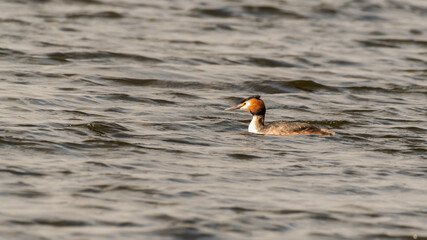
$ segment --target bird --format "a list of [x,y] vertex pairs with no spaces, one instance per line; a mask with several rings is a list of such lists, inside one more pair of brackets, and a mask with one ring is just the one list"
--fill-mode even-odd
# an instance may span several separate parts
[[335,133],[327,129],[322,129],[317,126],[307,123],[295,121],[276,121],[269,124],[265,125],[264,120],[265,120],[266,108],[264,103],[260,95],[255,95],[244,99],[237,105],[233,107],[227,108],[224,110],[230,111],[239,109],[249,111],[253,116],[248,128],[248,132],[252,133],[261,134],[284,135],[309,134],[327,135],[331,136]]

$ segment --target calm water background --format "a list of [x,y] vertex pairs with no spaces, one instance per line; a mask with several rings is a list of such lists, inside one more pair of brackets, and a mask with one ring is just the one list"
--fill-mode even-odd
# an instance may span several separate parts
[[[87,0],[8,0],[0,2],[0,150],[0,239],[328,239],[427,239],[427,174],[426,143],[427,123],[427,1],[421,0],[285,0],[254,1],[248,0],[191,1]],[[267,106],[267,120],[303,120],[336,131],[335,137],[306,135],[294,136],[267,136],[247,134],[250,113],[222,111],[251,94],[261,94]]]

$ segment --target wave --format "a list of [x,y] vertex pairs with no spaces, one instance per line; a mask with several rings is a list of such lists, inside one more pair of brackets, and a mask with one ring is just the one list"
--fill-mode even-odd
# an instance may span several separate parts
[[159,59],[135,54],[121,53],[105,51],[95,51],[93,52],[58,52],[48,53],[47,55],[50,59],[61,62],[66,63],[70,62],[70,60],[74,60],[107,59],[113,59],[115,58],[132,60],[145,63],[159,63],[164,62]]

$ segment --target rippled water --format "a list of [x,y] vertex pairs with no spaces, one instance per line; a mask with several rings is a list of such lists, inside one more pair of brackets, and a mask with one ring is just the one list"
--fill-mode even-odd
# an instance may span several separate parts
[[[75,0],[10,0],[0,2],[0,98],[2,103],[0,137],[0,239],[421,239],[427,239],[427,167],[426,162],[427,104],[427,0],[325,0],[321,1],[277,0],[260,1],[240,0],[201,1]],[[268,136],[247,134],[247,126],[251,117],[248,112],[225,112],[223,109],[252,94],[261,94],[267,106],[267,120],[299,120],[314,123],[337,133],[332,137],[308,135],[288,136]]]

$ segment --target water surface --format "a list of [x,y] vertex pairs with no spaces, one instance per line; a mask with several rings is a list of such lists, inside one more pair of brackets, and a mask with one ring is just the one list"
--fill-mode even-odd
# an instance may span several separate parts
[[[427,93],[427,3],[419,0],[269,1],[180,1],[92,0],[88,1],[48,0],[0,1],[0,123],[0,239],[344,239],[427,239],[426,97]],[[299,120],[309,122],[337,132],[333,137],[307,135],[289,136],[268,136],[247,134],[247,126],[251,118],[248,112],[224,112],[225,108],[252,94],[260,94],[267,105],[267,120]]]

